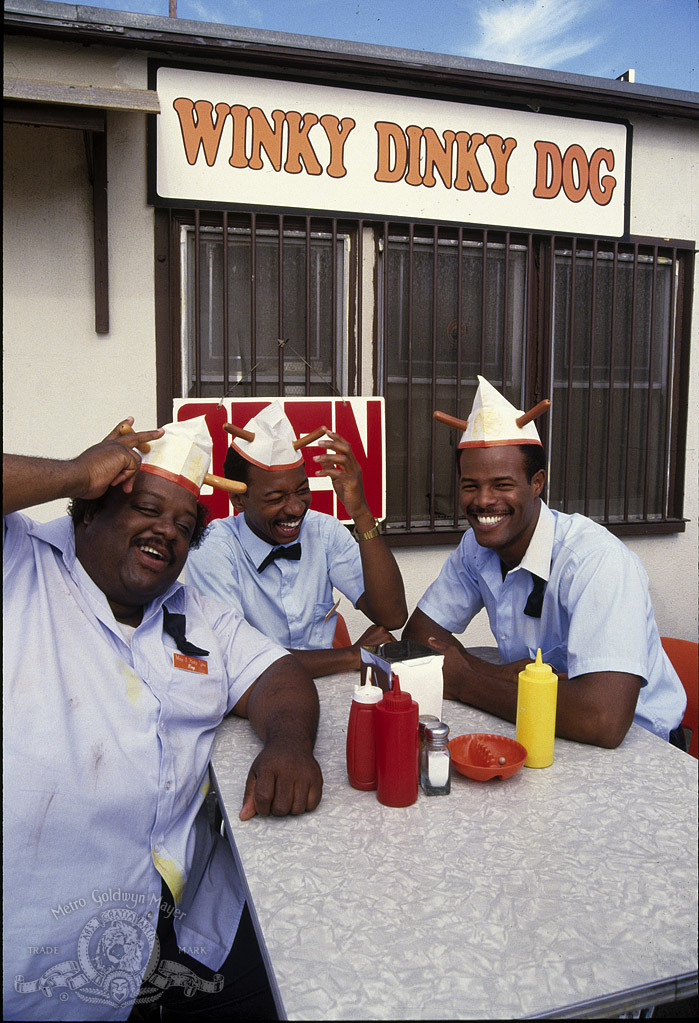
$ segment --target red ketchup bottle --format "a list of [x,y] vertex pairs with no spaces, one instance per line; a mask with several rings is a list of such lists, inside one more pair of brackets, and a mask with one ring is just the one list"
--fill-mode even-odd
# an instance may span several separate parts
[[377,774],[377,798],[384,805],[396,807],[409,806],[417,800],[418,790],[418,728],[419,712],[418,705],[407,692],[401,692],[398,676],[392,674],[392,689],[385,693],[376,707],[376,752]]
[[353,787],[360,790],[374,790],[377,786],[375,729],[376,707],[383,695],[382,689],[372,684],[371,666],[367,670],[366,684],[355,686],[350,712],[346,745],[348,778]]

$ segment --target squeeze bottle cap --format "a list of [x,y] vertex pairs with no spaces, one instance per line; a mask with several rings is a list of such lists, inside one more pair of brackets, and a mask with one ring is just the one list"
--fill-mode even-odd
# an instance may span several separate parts
[[392,673],[392,688],[383,694],[382,706],[389,710],[400,710],[410,705],[412,698],[409,693],[401,691],[398,676]]
[[366,684],[361,684],[354,687],[354,701],[364,704],[372,704],[377,703],[383,698],[383,692],[380,687],[373,684],[373,677],[372,668],[368,666],[366,676]]
[[549,664],[543,662],[540,647],[537,651],[536,660],[526,665],[524,672],[529,680],[533,681],[548,682],[554,674]]

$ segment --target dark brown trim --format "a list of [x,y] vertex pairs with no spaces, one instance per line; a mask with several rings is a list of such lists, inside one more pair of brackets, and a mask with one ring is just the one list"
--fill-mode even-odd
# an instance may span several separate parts
[[170,285],[171,281],[170,251],[171,243],[171,211],[157,208],[154,212],[154,277],[156,356],[156,403],[157,423],[162,425],[172,420],[172,398],[175,393],[174,380],[173,351],[171,312],[173,302]]
[[[433,533],[414,526],[409,533],[394,532],[389,529],[385,530],[382,534],[389,547],[444,546],[456,547],[463,537],[465,530],[456,531],[450,528],[441,530],[437,527]],[[654,535],[670,535],[684,532],[686,520],[682,519],[665,520],[641,522],[598,523],[607,529],[612,534],[620,537]]]
[[688,400],[681,400],[682,386],[688,387],[690,376],[691,333],[695,256],[693,252],[687,254],[684,259],[679,261],[679,280],[677,300],[677,318],[675,333],[676,352],[673,383],[673,431],[671,436],[675,438],[676,448],[670,463],[669,495],[672,509],[681,514],[684,508],[684,500],[688,413]]
[[47,104],[8,100],[4,102],[3,116],[4,122],[22,124],[39,127],[56,127],[81,131],[98,132],[106,132],[106,118],[105,111],[101,109],[64,106],[57,104]]
[[93,229],[94,296],[95,314],[95,333],[100,334],[108,334],[110,327],[109,304],[109,266],[107,136],[105,132],[89,132],[89,140],[92,157]]

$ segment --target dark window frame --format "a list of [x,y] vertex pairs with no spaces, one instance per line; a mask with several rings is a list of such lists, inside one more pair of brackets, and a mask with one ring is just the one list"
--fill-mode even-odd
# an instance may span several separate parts
[[[347,394],[361,393],[363,319],[373,316],[373,394],[385,394],[387,359],[381,360],[381,341],[387,334],[388,275],[379,273],[379,258],[374,261],[373,295],[374,309],[367,310],[367,297],[357,285],[364,268],[364,228],[372,228],[377,252],[381,244],[386,253],[389,235],[405,229],[410,237],[431,234],[436,243],[441,237],[482,240],[484,267],[489,244],[526,245],[526,351],[523,386],[525,408],[550,394],[552,383],[552,335],[554,319],[554,255],[566,248],[597,253],[636,254],[670,257],[677,272],[669,357],[672,373],[672,396],[667,423],[669,442],[663,457],[668,483],[663,517],[620,521],[596,518],[616,535],[670,534],[684,531],[683,504],[694,250],[691,242],[633,236],[620,241],[572,237],[504,229],[474,229],[467,227],[309,216],[282,211],[269,214],[175,208],[155,210],[155,261],[158,412],[159,423],[171,418],[173,397],[180,397],[180,292],[179,237],[182,224],[192,224],[196,232],[204,225],[226,225],[248,222],[254,239],[256,225],[277,223],[282,234],[286,226],[303,227],[307,236],[321,225],[332,234],[334,255],[338,231],[352,233],[353,241],[349,272]],[[387,524],[386,535],[392,546],[455,544],[465,528],[455,495],[452,522],[437,524],[432,510],[428,526],[411,527],[409,515],[402,529]],[[432,419],[421,440],[429,445],[432,471],[441,446]],[[543,445],[548,446],[550,428],[547,416],[538,423]],[[409,472],[399,485],[407,491],[409,508],[412,480]],[[463,416],[468,414],[457,396],[456,407],[444,410]],[[333,388],[337,381],[335,359],[337,336],[333,336]],[[482,322],[481,361],[484,357],[485,318]],[[279,380],[284,381],[283,357],[279,356]],[[253,311],[251,364],[255,362]],[[485,314],[487,297],[484,289],[481,302]],[[333,293],[333,321],[336,325],[335,297]],[[257,393],[253,373],[251,394]],[[378,319],[381,299],[383,322]],[[311,390],[307,372],[306,394]],[[333,254],[333,279],[337,271]],[[462,300],[459,284],[458,310]],[[462,370],[458,354],[458,374]]]

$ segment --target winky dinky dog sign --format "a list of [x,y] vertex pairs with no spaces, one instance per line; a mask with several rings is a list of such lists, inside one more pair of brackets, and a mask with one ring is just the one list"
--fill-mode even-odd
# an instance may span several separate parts
[[625,123],[590,120],[493,107],[164,66],[152,66],[151,75],[162,109],[153,121],[150,151],[149,201],[156,205],[193,205],[251,209],[279,208],[390,219],[400,218],[615,237],[625,234],[629,126]]

